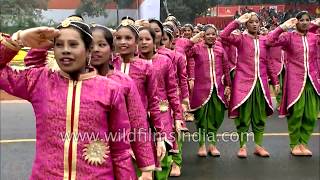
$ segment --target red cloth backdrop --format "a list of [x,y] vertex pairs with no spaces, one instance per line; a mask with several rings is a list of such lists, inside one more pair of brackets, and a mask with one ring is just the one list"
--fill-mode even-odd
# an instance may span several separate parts
[[195,19],[195,24],[201,23],[202,24],[214,24],[217,28],[221,30],[222,29],[229,23],[233,20],[233,17],[199,17]]

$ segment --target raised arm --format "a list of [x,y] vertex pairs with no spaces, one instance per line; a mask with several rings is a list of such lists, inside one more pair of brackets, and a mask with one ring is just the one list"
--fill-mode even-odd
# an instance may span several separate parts
[[280,46],[284,48],[288,47],[291,44],[290,33],[282,33],[288,30],[289,28],[293,28],[296,24],[297,23],[297,19],[295,18],[291,18],[284,23],[278,27],[273,31],[269,33],[267,37],[267,42],[265,43],[269,46]]
[[[36,28],[28,29],[23,31],[19,31],[11,37],[1,37],[0,52],[0,88],[4,90],[8,93],[26,100],[30,100],[30,96],[31,92],[34,88],[35,84],[41,76],[43,69],[38,70],[32,69],[27,69],[19,71],[11,68],[8,64],[23,46],[24,45],[39,47],[40,45],[46,46],[50,43],[48,39],[53,37],[57,35],[57,31],[51,28],[43,28]],[[40,38],[40,34],[42,34],[45,33],[46,35]]]
[[314,33],[318,32],[317,31],[320,27],[320,18],[318,18],[314,20],[310,23],[309,30],[307,31]]
[[227,41],[224,43],[228,43],[233,45],[237,47],[240,47],[242,43],[242,35],[240,35],[232,34],[233,31],[239,28],[240,24],[242,24],[246,23],[250,19],[252,15],[257,15],[254,13],[246,13],[244,14],[235,20],[233,21],[229,24],[227,26],[220,35],[220,37],[222,40],[223,41]]
[[48,52],[47,48],[41,48],[43,49],[38,48],[34,48],[29,50],[24,60],[26,67],[32,67],[30,66],[40,67],[44,67],[46,64],[46,57],[47,59]]

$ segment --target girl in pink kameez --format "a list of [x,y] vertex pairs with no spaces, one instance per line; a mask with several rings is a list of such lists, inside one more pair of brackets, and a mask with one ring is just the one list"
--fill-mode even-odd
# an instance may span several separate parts
[[[161,117],[159,105],[159,99],[157,89],[157,77],[153,68],[152,64],[149,63],[135,56],[136,49],[138,41],[138,31],[134,25],[128,23],[124,23],[119,26],[115,35],[115,48],[120,55],[113,63],[115,69],[120,71],[128,75],[132,78],[136,85],[138,89],[144,108],[149,114],[150,126],[154,129],[156,136],[156,153],[157,157],[156,162],[157,162],[163,158],[166,152],[166,148],[165,143],[167,143],[168,147],[172,149],[173,143],[173,138],[175,137],[170,137],[170,132],[166,131],[164,124],[166,123],[166,119]],[[160,164],[156,164],[156,169],[159,170],[161,169]]]
[[[307,145],[317,121],[317,115],[319,111],[320,101],[320,82],[319,80],[320,74],[317,63],[318,63],[317,50],[320,40],[314,32],[320,27],[320,18],[317,19],[316,24],[311,24],[311,18],[307,11],[302,11],[297,14],[296,18],[292,18],[281,25],[268,35],[268,44],[272,46],[280,46],[286,51],[287,57],[283,93],[280,108],[280,116],[287,116],[288,127],[290,142],[291,154],[299,156],[311,156],[312,154]],[[293,27],[296,27],[296,30],[292,32],[283,32]]]
[[107,27],[97,24],[93,24],[91,28],[92,33],[93,37],[93,45],[91,63],[92,66],[97,69],[98,73],[103,76],[107,76],[109,78],[114,80],[122,85],[125,89],[126,101],[131,128],[131,132],[133,133],[131,144],[131,147],[133,151],[133,156],[138,167],[142,173],[139,179],[143,180],[152,178],[152,172],[155,168],[154,145],[151,138],[149,130],[149,124],[147,120],[147,114],[144,108],[140,98],[139,93],[133,80],[127,75],[119,71],[113,69],[109,62],[112,57],[113,41],[113,37],[110,31]]
[[[273,85],[276,86],[276,91],[279,92],[279,83],[270,61],[267,59],[268,49],[265,36],[260,36],[258,33],[260,25],[260,21],[257,14],[253,13],[246,13],[228,25],[220,35],[221,39],[237,47],[238,51],[238,59],[236,64],[235,75],[233,81],[231,98],[229,106],[229,116],[235,119],[235,122],[239,136],[240,142],[240,148],[237,155],[241,158],[247,158],[247,151],[246,146],[249,128],[251,123],[254,135],[254,140],[256,145],[254,153],[259,156],[264,157],[269,157],[269,153],[262,147],[264,130],[265,128],[267,116],[270,116],[273,112],[268,80],[269,82],[269,76]],[[241,23],[246,25],[247,30],[243,33],[239,35],[231,34],[233,30],[238,29]]]
[[[150,21],[149,19],[150,27],[154,30],[155,34],[155,45],[157,49],[158,54],[165,55],[172,62],[176,79],[178,85],[176,91],[177,92],[181,95],[182,99],[179,103],[179,105],[181,101],[185,110],[188,110],[189,105],[188,96],[189,96],[187,87],[186,70],[186,65],[185,58],[179,54],[174,50],[168,49],[163,46],[162,42],[162,38],[164,34],[163,26],[161,22],[157,20],[153,19],[151,19]],[[182,148],[183,144],[181,138],[177,138],[175,142],[175,146],[178,146],[179,149],[175,155],[174,153],[172,157],[173,159],[172,168],[170,174],[170,176],[180,176],[181,174],[182,158]],[[183,129],[187,130],[185,123],[182,124],[183,128]]]
[[[90,47],[93,38],[87,24],[68,20],[62,22],[58,27],[59,31],[47,27],[29,29],[17,32],[10,38],[1,38],[0,51],[0,88],[11,94],[27,100],[33,105],[36,118],[36,154],[30,179],[106,179],[110,180],[126,178],[137,179],[130,156],[130,144],[128,140],[128,134],[130,130],[130,125],[124,97],[123,88],[112,80],[97,75],[95,70],[87,66],[90,56]],[[7,65],[17,53],[22,46],[37,47],[49,46],[54,37],[54,53],[61,71],[53,71],[45,67],[39,68],[31,68],[17,72]],[[86,138],[79,140],[80,135],[84,136],[88,134],[95,134],[95,139]],[[119,138],[109,139],[110,135]]]
[[[170,59],[165,56],[155,53],[155,41],[156,35],[153,29],[144,27],[139,30],[139,50],[142,58],[146,60],[154,66],[155,72],[159,75],[157,76],[158,84],[158,94],[160,101],[160,110],[162,115],[166,120],[165,129],[169,132],[173,132],[173,128],[175,127],[177,134],[180,131],[183,123],[182,120],[182,111],[180,101],[177,92],[177,83],[172,63]],[[168,178],[169,173],[171,168],[171,156],[167,154],[162,163],[162,172],[156,172],[156,179]],[[174,146],[173,152],[177,152],[180,150]],[[174,144],[177,142],[173,142]]]
[[227,58],[227,56],[220,42],[217,41],[217,37],[218,31],[214,26],[209,24],[204,27],[204,42],[194,44],[195,41],[200,41],[200,34],[193,37],[186,48],[188,52],[188,58],[193,59],[194,61],[194,66],[192,67],[194,76],[194,86],[191,90],[192,94],[190,103],[192,112],[193,110],[200,138],[198,155],[202,157],[207,156],[206,141],[208,137],[209,143],[209,154],[215,157],[220,156],[220,153],[216,146],[217,141],[216,139],[218,130],[223,122],[225,111],[228,105],[228,101],[230,94],[231,83]]

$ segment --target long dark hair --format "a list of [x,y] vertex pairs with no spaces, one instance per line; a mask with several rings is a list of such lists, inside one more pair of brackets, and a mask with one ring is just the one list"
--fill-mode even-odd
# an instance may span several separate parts
[[296,14],[296,17],[299,21],[301,19],[303,15],[307,15],[311,21],[311,17],[308,11],[301,11]]
[[92,24],[90,28],[90,29],[92,32],[98,29],[103,31],[103,34],[105,39],[109,45],[111,49],[115,49],[113,47],[113,36],[110,30],[106,27],[102,25],[96,24]]

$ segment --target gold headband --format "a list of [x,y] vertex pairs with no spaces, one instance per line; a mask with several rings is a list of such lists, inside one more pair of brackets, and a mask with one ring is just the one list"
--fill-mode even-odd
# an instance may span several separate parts
[[135,22],[130,19],[125,19],[121,21],[121,25],[123,26],[134,25]]
[[83,19],[79,17],[75,16],[70,16],[72,17],[65,18],[71,21],[78,21],[83,22]]
[[61,25],[61,27],[66,28],[72,26],[80,30],[86,34],[90,37],[93,38],[92,35],[76,24],[76,23],[84,25],[88,27],[89,30],[90,28],[86,23],[79,21],[71,21],[71,20],[67,18],[68,19],[64,19],[66,20],[62,21],[60,25],[58,25],[58,29]]

